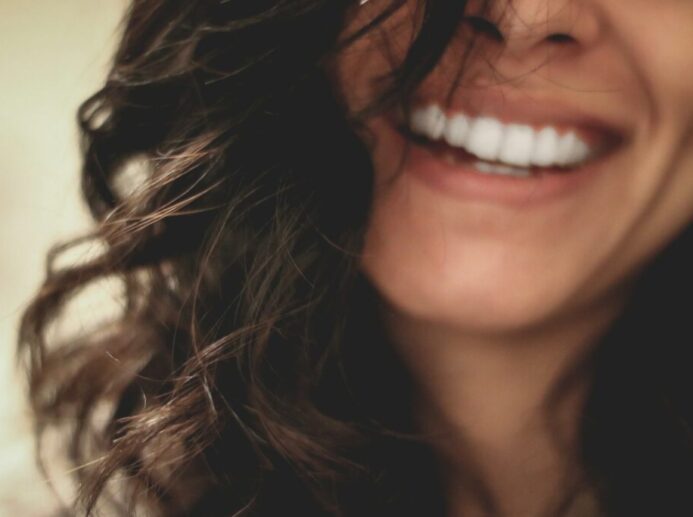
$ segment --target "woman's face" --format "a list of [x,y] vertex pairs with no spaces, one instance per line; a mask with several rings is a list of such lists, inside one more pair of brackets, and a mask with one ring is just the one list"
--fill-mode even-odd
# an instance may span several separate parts
[[[503,41],[477,28],[478,38],[459,85],[452,85],[463,58],[472,25],[462,25],[436,68],[416,90],[411,129],[427,138],[413,143],[401,162],[407,139],[388,115],[379,116],[368,122],[374,138],[369,144],[375,168],[375,198],[361,266],[391,307],[410,318],[480,331],[502,332],[527,328],[618,298],[628,280],[693,218],[693,0],[508,0],[494,3],[484,17],[498,25]],[[349,108],[356,109],[376,94],[374,79],[403,57],[412,35],[416,2],[411,0],[393,18],[345,52],[338,63],[337,77]],[[372,0],[355,12],[352,30],[379,12],[388,2]]]

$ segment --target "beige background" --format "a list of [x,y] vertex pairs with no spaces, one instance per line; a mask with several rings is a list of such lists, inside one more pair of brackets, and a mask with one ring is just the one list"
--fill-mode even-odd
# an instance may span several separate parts
[[0,0],[0,336],[0,516],[43,516],[49,514],[50,496],[33,466],[30,424],[22,400],[23,383],[14,366],[16,323],[22,307],[41,281],[45,252],[52,243],[76,235],[89,225],[85,209],[78,195],[79,162],[75,114],[78,104],[99,86],[105,75],[106,67],[117,38],[117,26],[127,0]]

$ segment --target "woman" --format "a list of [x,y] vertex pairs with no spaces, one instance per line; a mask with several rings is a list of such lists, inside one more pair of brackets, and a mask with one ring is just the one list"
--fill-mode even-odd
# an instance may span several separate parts
[[[108,81],[79,111],[84,140],[83,188],[97,225],[93,238],[103,251],[86,261],[58,268],[52,254],[47,281],[22,320],[21,343],[30,360],[31,392],[39,432],[65,428],[80,484],[79,513],[88,514],[99,508],[128,515],[413,515],[420,516],[693,515],[693,389],[688,358],[693,206],[693,86],[686,71],[693,67],[693,3],[680,0],[525,0],[478,2],[430,0],[190,2],[139,0],[132,3]],[[74,335],[50,332],[70,298],[92,282],[113,278],[124,286],[123,307],[115,319]]]

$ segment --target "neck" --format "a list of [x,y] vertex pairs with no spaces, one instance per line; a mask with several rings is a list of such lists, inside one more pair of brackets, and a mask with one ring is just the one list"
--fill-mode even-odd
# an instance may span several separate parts
[[416,386],[415,416],[438,456],[447,487],[451,514],[470,516],[495,514],[519,516],[539,516],[548,508],[561,504],[556,495],[572,491],[579,480],[578,443],[578,424],[589,383],[589,374],[577,369],[617,314],[616,307],[529,330],[494,334],[474,333],[414,320],[392,313],[385,314],[385,321],[397,350],[412,373]]

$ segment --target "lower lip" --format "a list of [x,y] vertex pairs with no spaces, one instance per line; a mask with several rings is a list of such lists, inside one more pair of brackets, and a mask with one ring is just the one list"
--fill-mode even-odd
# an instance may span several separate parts
[[[431,148],[413,142],[409,139],[405,166],[405,170],[434,189],[463,200],[480,201],[512,206],[538,205],[556,201],[574,194],[599,175],[599,171],[604,168],[607,156],[569,171],[552,171],[548,169],[533,171],[529,177],[519,177],[497,174],[482,173],[475,169],[471,162],[449,163]],[[398,137],[406,141],[406,137],[397,132]]]

